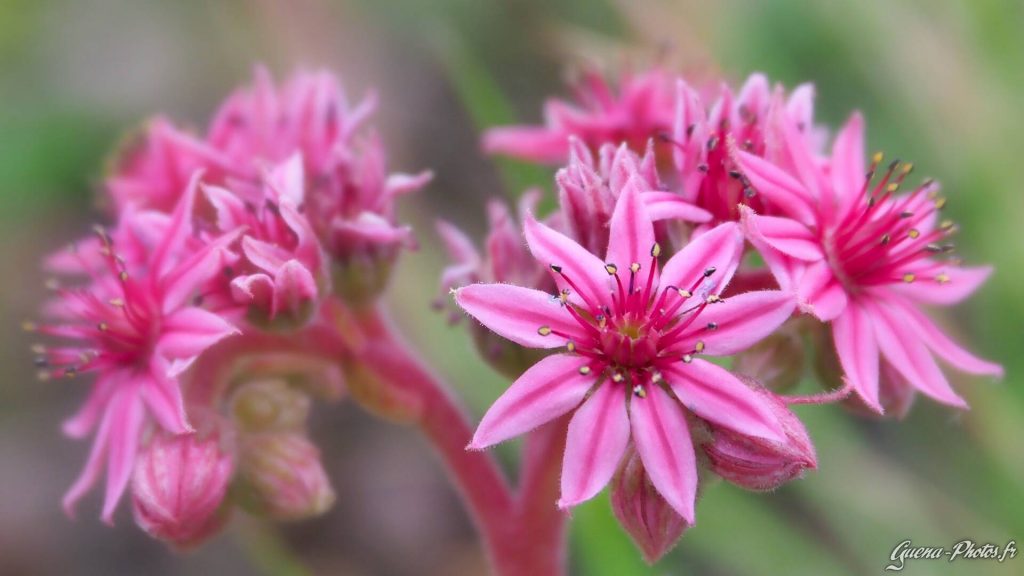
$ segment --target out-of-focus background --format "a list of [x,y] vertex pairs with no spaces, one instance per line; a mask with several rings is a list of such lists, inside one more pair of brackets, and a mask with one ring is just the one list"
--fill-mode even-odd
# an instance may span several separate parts
[[[576,510],[571,526],[572,574],[599,576],[639,574],[880,574],[895,544],[908,538],[921,545],[948,546],[964,538],[995,544],[1024,540],[1024,297],[1024,206],[1020,95],[1024,88],[1024,3],[1014,0],[810,2],[603,0],[432,0],[149,2],[123,0],[9,0],[0,4],[0,443],[0,574],[219,574],[300,574],[267,527],[238,515],[230,530],[197,552],[179,557],[135,528],[124,505],[113,529],[101,525],[96,497],[87,501],[74,522],[61,514],[59,500],[86,457],[87,445],[62,438],[58,425],[86,394],[83,381],[37,382],[21,321],[34,316],[43,293],[39,257],[77,236],[102,216],[93,206],[106,155],[126,131],[157,111],[200,128],[229,89],[250,79],[253,62],[266,62],[280,78],[297,65],[325,66],[341,74],[353,98],[376,86],[383,102],[377,116],[397,170],[433,169],[438,176],[428,190],[403,204],[403,216],[417,227],[423,248],[403,258],[390,295],[411,338],[436,358],[477,416],[508,384],[476,359],[464,330],[449,327],[429,306],[443,259],[431,222],[440,215],[481,237],[485,201],[537,183],[551,190],[551,171],[485,158],[478,150],[479,129],[499,123],[538,120],[544,95],[562,92],[565,72],[584,63],[641,66],[663,56],[678,70],[703,77],[719,73],[736,82],[757,69],[790,86],[811,79],[817,84],[819,118],[835,127],[856,107],[867,112],[871,147],[907,159],[944,183],[949,215],[961,223],[958,250],[970,262],[993,262],[998,272],[977,295],[944,319],[960,339],[1008,368],[1004,382],[971,381],[949,373],[973,409],[961,414],[920,401],[903,423],[857,420],[837,407],[800,408],[818,449],[820,470],[770,495],[750,494],[724,483],[708,489],[698,508],[698,524],[661,563],[648,569],[613,519],[605,496]],[[321,519],[283,527],[283,543],[315,574],[472,575],[487,569],[465,515],[428,447],[408,430],[374,421],[348,402],[318,412],[313,430],[340,498],[333,511]],[[919,561],[908,565],[907,574],[1024,574],[1024,556],[1000,566],[990,561]]]

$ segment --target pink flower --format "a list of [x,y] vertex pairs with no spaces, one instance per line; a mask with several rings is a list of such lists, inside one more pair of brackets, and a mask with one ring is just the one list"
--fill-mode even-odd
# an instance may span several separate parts
[[928,180],[907,194],[897,194],[912,166],[894,160],[876,181],[881,155],[877,154],[866,171],[863,157],[863,118],[856,113],[837,136],[828,163],[819,162],[808,148],[794,121],[779,117],[779,148],[770,161],[734,148],[733,155],[754,188],[782,212],[780,216],[758,215],[746,208],[743,221],[751,241],[758,247],[783,289],[796,291],[801,308],[830,324],[841,367],[864,403],[881,413],[879,374],[887,363],[901,379],[890,386],[910,386],[943,403],[963,408],[967,403],[953,391],[934,358],[936,354],[957,369],[973,374],[1002,375],[1002,367],[974,356],[952,341],[918,308],[922,304],[955,304],[970,295],[990,274],[990,267],[968,268],[944,257],[952,247],[945,242],[955,226],[938,218],[944,204],[935,182]]
[[134,516],[137,524],[150,535],[180,548],[196,546],[217,532],[227,519],[227,514],[221,509],[233,471],[232,456],[222,450],[217,434],[201,436],[197,434],[174,436],[159,432],[139,454],[132,481],[132,500]]
[[566,348],[536,363],[487,411],[469,447],[479,450],[523,433],[571,411],[562,476],[560,507],[571,507],[594,496],[610,481],[631,437],[653,485],[678,514],[692,524],[697,483],[697,466],[687,418],[689,414],[748,435],[784,442],[785,434],[777,417],[758,395],[726,370],[697,356],[704,354],[734,354],[771,332],[789,316],[795,306],[790,295],[769,291],[744,294],[724,302],[718,295],[734,274],[744,243],[737,224],[725,223],[696,238],[658,270],[659,249],[648,212],[636,187],[627,186],[618,200],[610,223],[610,242],[604,261],[567,237],[533,220],[526,221],[526,238],[534,256],[551,270],[560,291],[557,295],[507,284],[476,284],[457,290],[456,301],[471,315],[496,333],[524,346],[543,349]]
[[354,107],[349,104],[337,79],[327,72],[297,73],[280,88],[275,87],[267,71],[259,67],[253,87],[237,90],[222,106],[212,122],[206,143],[229,159],[235,177],[256,181],[265,163],[280,163],[300,152],[306,179],[305,213],[328,253],[336,259],[347,261],[353,258],[389,258],[398,247],[411,243],[411,229],[394,223],[394,202],[397,197],[421,189],[432,177],[428,171],[414,176],[387,173],[384,147],[375,133],[362,134],[362,125],[376,108],[376,98],[371,95]]
[[556,181],[558,186],[562,221],[567,234],[592,253],[603,253],[607,248],[609,236],[609,224],[616,202],[628,185],[640,190],[648,215],[661,226],[655,229],[661,240],[668,241],[668,233],[661,222],[672,220],[680,222],[699,223],[707,222],[712,218],[709,213],[688,203],[679,195],[668,190],[658,177],[653,141],[649,141],[644,155],[639,156],[625,145],[604,144],[599,148],[597,160],[581,139],[571,136],[570,141],[570,159],[568,165],[557,172]]
[[280,520],[295,520],[324,514],[333,504],[336,497],[322,464],[319,451],[302,432],[275,431],[246,435],[241,443],[239,468],[240,482],[240,503],[254,513]]
[[645,147],[649,139],[671,129],[673,118],[673,89],[671,77],[660,69],[653,69],[637,74],[626,74],[620,80],[617,87],[594,70],[587,70],[573,86],[576,102],[550,99],[545,105],[543,126],[514,126],[494,128],[484,134],[483,145],[486,152],[503,154],[534,162],[561,163],[568,159],[570,136],[576,136],[594,151],[607,142],[616,145],[623,143],[638,151]]
[[270,323],[300,324],[309,318],[328,283],[326,264],[320,245],[309,223],[299,211],[303,204],[305,180],[301,157],[297,153],[287,161],[268,170],[260,186],[251,191],[241,186],[238,192],[215,186],[206,186],[203,190],[216,211],[216,227],[222,232],[245,228],[241,243],[243,258],[231,268],[227,276],[219,276],[220,283],[228,293],[221,297],[246,308],[250,318],[263,324]]
[[774,212],[774,207],[762,197],[758,196],[729,157],[727,143],[731,142],[749,154],[760,156],[772,154],[777,144],[771,131],[772,117],[783,116],[793,118],[808,146],[816,148],[822,139],[822,133],[813,126],[813,86],[805,84],[796,88],[787,101],[783,101],[783,90],[780,85],[773,90],[764,74],[752,74],[735,96],[727,85],[722,85],[717,99],[709,108],[704,105],[698,93],[679,78],[676,85],[676,113],[672,132],[673,156],[678,178],[677,185],[683,198],[712,214],[715,222],[739,220],[739,206],[746,205],[761,213]]
[[[95,439],[85,469],[63,499],[65,508],[70,515],[76,503],[96,482],[105,466],[108,472],[103,517],[108,523],[130,478],[141,432],[150,418],[171,435],[192,432],[184,410],[178,378],[204,350],[237,330],[222,318],[192,304],[195,289],[220,270],[231,257],[226,248],[239,234],[231,231],[200,247],[194,247],[191,219],[198,177],[195,177],[172,215],[126,212],[134,221],[121,221],[114,240],[100,230],[100,242],[82,245],[96,254],[80,254],[78,271],[87,271],[92,281],[80,288],[57,288],[57,299],[46,308],[55,321],[35,328],[39,333],[69,341],[59,346],[37,347],[37,362],[46,377],[65,377],[91,371],[97,375],[91,393],[82,409],[64,424],[64,432],[78,439],[95,431]],[[144,251],[139,229],[151,225],[159,232],[160,240]],[[134,239],[140,243],[127,242],[130,257],[121,257],[115,239]],[[75,267],[60,267],[76,254],[74,247],[70,256],[53,259],[59,268],[75,272]]]

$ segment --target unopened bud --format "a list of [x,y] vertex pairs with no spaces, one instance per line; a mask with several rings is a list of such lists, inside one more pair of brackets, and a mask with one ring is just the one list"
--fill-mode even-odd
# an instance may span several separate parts
[[290,432],[269,432],[247,436],[242,440],[239,468],[239,503],[252,513],[280,520],[295,520],[320,515],[330,508],[335,500],[335,495],[321,463],[319,450],[302,434]]
[[703,448],[708,457],[711,470],[723,478],[743,488],[760,491],[772,490],[793,479],[800,477],[806,469],[815,469],[817,465],[815,451],[805,428],[796,415],[791,412],[783,400],[762,386],[751,384],[752,388],[760,395],[765,406],[769,407],[780,423],[786,437],[786,442],[778,442],[754,436],[747,436],[726,428],[712,425],[712,440],[704,444]]
[[233,469],[232,457],[221,449],[219,438],[214,435],[202,438],[197,434],[175,436],[159,433],[139,453],[135,467],[132,486],[132,499],[134,516],[137,524],[150,535],[180,548],[187,548],[197,545],[215,534],[225,523],[228,508],[222,506]]
[[299,390],[280,379],[267,379],[244,384],[235,391],[230,402],[231,417],[242,432],[253,432],[299,430],[306,424],[311,405],[311,398],[306,392]]
[[651,482],[640,458],[636,451],[630,447],[611,483],[610,499],[613,512],[620,523],[640,550],[645,560],[650,564],[655,563],[675,545],[689,525],[658,492]]

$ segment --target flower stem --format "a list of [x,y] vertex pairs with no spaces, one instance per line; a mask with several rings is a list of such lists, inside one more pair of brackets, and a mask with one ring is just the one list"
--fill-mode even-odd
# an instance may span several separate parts
[[558,466],[564,446],[564,431],[555,423],[531,438],[524,474],[523,490],[519,498],[514,497],[511,486],[490,453],[465,450],[472,436],[472,428],[464,412],[446,386],[419,360],[379,307],[358,313],[356,321],[368,344],[357,354],[362,365],[388,385],[397,387],[403,396],[413,395],[417,401],[415,422],[440,455],[454,479],[480,533],[496,574],[504,576],[564,574],[565,538],[563,532],[563,515],[554,505],[557,488]]

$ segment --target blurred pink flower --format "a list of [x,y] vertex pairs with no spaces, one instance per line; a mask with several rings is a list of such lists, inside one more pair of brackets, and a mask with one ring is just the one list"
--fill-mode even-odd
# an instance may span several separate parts
[[956,368],[972,374],[1002,375],[1002,367],[978,358],[954,343],[918,308],[920,304],[952,305],[968,297],[990,274],[990,267],[969,268],[942,257],[953,248],[945,239],[955,230],[952,222],[938,219],[946,200],[938,195],[938,185],[929,179],[908,194],[896,194],[913,166],[893,161],[876,182],[875,178],[882,155],[876,154],[869,169],[865,167],[863,118],[856,113],[837,136],[828,163],[818,162],[793,119],[779,115],[776,127],[780,137],[778,151],[767,160],[733,147],[732,154],[753,187],[782,213],[778,216],[759,215],[745,207],[743,218],[748,237],[759,249],[783,289],[796,292],[802,310],[830,323],[841,367],[863,401],[877,412],[884,410],[879,397],[879,363],[889,363],[901,380],[888,379],[891,386],[908,385],[943,403],[962,408],[967,404],[950,386],[932,355],[937,355]]
[[764,74],[755,73],[749,77],[736,96],[728,85],[721,85],[717,98],[708,109],[696,91],[679,78],[676,85],[676,112],[672,133],[673,155],[677,176],[677,185],[684,199],[711,213],[715,222],[739,220],[739,206],[746,205],[761,213],[775,213],[775,208],[764,198],[757,195],[730,158],[727,143],[732,142],[747,153],[758,156],[771,155],[778,144],[770,128],[772,117],[783,116],[793,118],[808,147],[819,148],[825,134],[813,125],[813,85],[807,84],[799,85],[785,101],[782,86],[771,87]]
[[531,219],[525,223],[526,239],[536,259],[550,268],[560,291],[559,295],[507,284],[475,284],[457,290],[456,302],[492,331],[523,346],[546,349],[566,347],[566,352],[550,355],[528,369],[486,413],[469,447],[479,450],[526,432],[572,410],[562,475],[560,507],[571,507],[594,496],[610,481],[631,437],[654,486],[679,515],[692,525],[697,481],[697,466],[686,413],[753,436],[785,442],[785,433],[777,417],[757,394],[723,368],[695,356],[738,352],[771,332],[793,312],[793,298],[783,293],[769,291],[744,294],[724,302],[718,295],[734,274],[744,243],[737,225],[726,223],[699,236],[658,271],[659,248],[649,214],[641,199],[640,176],[634,175],[619,197],[611,219],[610,242],[604,261],[567,237]]
[[134,518],[139,527],[154,537],[167,542],[180,549],[196,546],[215,534],[224,524],[227,518],[226,509],[221,509],[233,471],[233,458],[220,447],[221,440],[217,434],[195,434],[176,436],[158,432],[140,452],[135,467],[132,485],[132,499]]
[[[38,333],[74,342],[50,347],[37,346],[37,362],[46,377],[66,377],[86,372],[96,372],[96,379],[86,403],[78,413],[64,424],[64,432],[77,439],[97,431],[85,469],[63,499],[65,508],[70,515],[77,501],[95,484],[106,465],[107,481],[103,518],[110,523],[117,504],[130,478],[141,431],[150,417],[171,435],[193,431],[186,417],[178,378],[201,352],[237,330],[225,320],[192,304],[196,289],[216,273],[232,258],[227,248],[238,236],[238,231],[229,232],[200,247],[195,247],[191,220],[198,179],[197,174],[172,215],[126,211],[124,215],[138,221],[120,223],[116,238],[139,239],[141,234],[128,233],[153,223],[161,238],[146,251],[144,242],[128,243],[129,257],[121,256],[113,239],[101,230],[98,242],[84,245],[97,254],[81,254],[74,246],[67,255],[50,260],[61,271],[89,273],[88,283],[80,287],[57,287],[57,298],[45,308],[55,323],[33,327]],[[67,264],[80,255],[78,267]]]
[[322,464],[319,451],[302,432],[280,431],[247,434],[241,443],[239,467],[240,482],[239,501],[253,513],[279,520],[295,520],[324,514],[333,504],[336,497]]
[[246,308],[250,319],[264,325],[275,322],[293,326],[309,318],[329,282],[325,259],[318,241],[309,223],[299,210],[304,200],[305,177],[301,158],[297,153],[282,164],[268,168],[259,187],[249,190],[245,186],[236,191],[216,186],[205,186],[204,191],[216,214],[216,228],[222,232],[244,228],[241,244],[242,257],[227,274],[218,276],[217,280],[222,289],[221,298]]
[[639,156],[625,145],[603,144],[598,151],[597,158],[579,138],[572,136],[570,140],[570,162],[556,174],[561,212],[561,218],[566,234],[592,253],[604,253],[608,246],[609,224],[616,202],[627,185],[638,186],[648,214],[653,222],[672,220],[680,222],[701,223],[709,221],[712,217],[709,213],[686,202],[680,195],[668,191],[658,177],[653,141],[649,140],[643,156]]
[[557,164],[568,160],[570,135],[579,138],[587,146],[595,150],[608,143],[615,145],[625,143],[635,151],[643,150],[649,139],[671,129],[673,118],[673,88],[671,76],[660,69],[655,68],[636,74],[624,74],[616,85],[593,69],[586,70],[572,86],[575,98],[574,103],[550,98],[544,106],[544,126],[509,126],[490,129],[484,134],[483,145],[486,152],[507,155],[530,161]]

